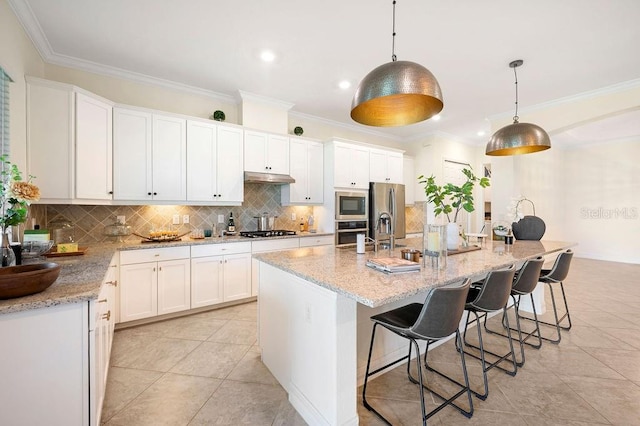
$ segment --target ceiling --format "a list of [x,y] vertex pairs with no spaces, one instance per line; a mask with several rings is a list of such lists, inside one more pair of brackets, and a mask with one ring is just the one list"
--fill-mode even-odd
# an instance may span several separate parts
[[[238,90],[293,103],[292,111],[359,127],[349,116],[352,97],[360,80],[372,69],[391,60],[392,0],[307,1],[293,0],[264,1],[166,0],[8,0],[46,62],[110,74],[179,84],[237,99]],[[514,112],[514,74],[507,64],[516,58],[525,60],[518,72],[521,119],[526,120],[526,108],[640,78],[640,55],[636,52],[640,34],[640,0],[490,0],[486,1],[400,0],[396,6],[396,54],[399,60],[411,60],[428,68],[437,77],[443,92],[445,106],[440,119],[396,128],[367,128],[396,139],[443,132],[470,143],[485,143],[490,135],[489,118]],[[264,48],[273,50],[277,58],[271,63],[262,62],[258,56]],[[337,88],[342,79],[353,82],[347,91]]]

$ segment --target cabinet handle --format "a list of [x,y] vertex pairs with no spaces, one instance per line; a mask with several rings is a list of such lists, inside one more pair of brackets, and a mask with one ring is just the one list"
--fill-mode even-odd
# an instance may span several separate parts
[[158,195],[157,192],[153,192],[154,197],[156,195]]
[[117,280],[113,280],[115,281],[108,281],[104,284],[113,285],[115,287],[117,287],[118,283]]
[[148,192],[148,195],[150,196],[153,194],[150,192]]
[[109,196],[110,195],[113,195],[113,191],[108,191]]
[[162,271],[162,267],[159,267],[158,270],[161,271]]
[[213,194],[214,199],[216,196],[217,198],[217,194]]
[[110,319],[111,312],[110,310],[105,314],[103,314],[102,318],[107,320],[108,322]]
[[96,302],[100,303],[106,303],[107,301],[107,299],[101,299]]
[[224,263],[227,263],[227,260],[225,258]]
[[154,254],[154,257],[158,257],[161,255],[159,254]]
[[156,272],[156,268],[154,267],[152,270],[152,272]]

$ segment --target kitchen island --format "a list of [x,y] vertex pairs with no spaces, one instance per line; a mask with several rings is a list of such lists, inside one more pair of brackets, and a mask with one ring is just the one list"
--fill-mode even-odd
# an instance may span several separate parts
[[[445,269],[434,269],[429,264],[419,271],[399,274],[386,274],[366,267],[367,259],[377,256],[386,258],[390,252],[356,254],[354,249],[345,249],[324,247],[300,249],[277,253],[255,254],[254,258],[260,261],[259,306],[259,342],[264,363],[289,394],[291,403],[309,424],[344,425],[358,425],[356,390],[359,378],[364,373],[371,327],[369,316],[412,302],[423,302],[426,292],[431,288],[457,282],[465,278],[482,279],[489,271],[523,263],[530,258],[555,253],[575,245],[567,242],[535,241],[518,241],[511,246],[497,241],[480,250],[448,256]],[[375,345],[372,367],[380,366],[407,350],[401,339],[381,334]],[[409,247],[422,248],[422,239],[410,239],[402,241]],[[400,249],[396,249],[391,256],[400,257]]]

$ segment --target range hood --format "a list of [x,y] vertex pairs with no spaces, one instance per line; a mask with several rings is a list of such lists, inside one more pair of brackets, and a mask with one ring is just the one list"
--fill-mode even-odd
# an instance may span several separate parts
[[257,183],[280,184],[286,184],[295,183],[295,179],[288,175],[279,174],[265,173],[252,172],[244,171],[244,181],[250,183]]

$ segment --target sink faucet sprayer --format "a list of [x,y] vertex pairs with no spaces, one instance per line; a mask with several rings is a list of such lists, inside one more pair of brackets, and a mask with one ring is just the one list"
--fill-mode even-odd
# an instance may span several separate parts
[[388,212],[384,211],[380,213],[380,214],[377,220],[377,231],[381,232],[382,225],[384,224],[385,229],[385,233],[390,236],[389,249],[389,256],[391,256],[392,251],[395,247],[395,232],[393,224],[393,216]]

